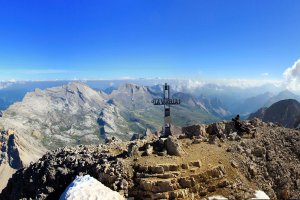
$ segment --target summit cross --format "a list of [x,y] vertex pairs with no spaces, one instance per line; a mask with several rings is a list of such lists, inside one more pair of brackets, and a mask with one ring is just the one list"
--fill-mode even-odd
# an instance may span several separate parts
[[165,85],[163,87],[163,98],[154,98],[151,102],[155,105],[164,105],[164,125],[163,136],[165,137],[169,137],[167,136],[171,135],[171,125],[170,106],[173,105],[178,105],[182,102],[181,101],[180,99],[171,99],[170,96],[170,87],[166,82]]

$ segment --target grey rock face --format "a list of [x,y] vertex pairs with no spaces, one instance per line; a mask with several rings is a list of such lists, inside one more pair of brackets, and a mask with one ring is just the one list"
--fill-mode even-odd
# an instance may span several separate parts
[[183,151],[178,140],[174,137],[173,136],[169,136],[167,139],[166,144],[167,153],[170,155],[181,156],[183,153]]

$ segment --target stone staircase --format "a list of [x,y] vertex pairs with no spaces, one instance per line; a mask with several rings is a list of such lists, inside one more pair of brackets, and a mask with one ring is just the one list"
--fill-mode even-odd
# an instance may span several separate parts
[[229,183],[226,179],[226,174],[225,169],[223,165],[218,165],[208,170],[204,171],[201,168],[201,163],[198,159],[197,161],[193,161],[187,164],[186,163],[178,164],[164,164],[152,166],[147,166],[139,165],[134,168],[135,173],[134,176],[134,181],[136,186],[133,191],[129,191],[129,196],[134,196],[139,199],[199,199],[214,192],[219,188],[223,188],[229,185]]

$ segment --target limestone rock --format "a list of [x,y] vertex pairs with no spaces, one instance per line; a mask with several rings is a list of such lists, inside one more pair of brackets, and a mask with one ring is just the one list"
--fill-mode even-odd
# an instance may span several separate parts
[[231,163],[230,161],[232,167],[234,168],[238,168],[238,163],[236,161],[232,160],[231,159]]
[[184,127],[182,128],[182,132],[190,138],[192,138],[194,136],[201,136],[206,137],[207,135],[206,130],[206,126],[203,124],[197,124],[199,125],[195,125]]
[[200,168],[201,166],[201,161],[199,160],[195,161],[191,161],[190,163],[190,166],[196,167]]
[[183,153],[183,151],[181,147],[180,143],[175,137],[171,136],[170,135],[167,139],[166,144],[167,153],[170,155],[181,156]]

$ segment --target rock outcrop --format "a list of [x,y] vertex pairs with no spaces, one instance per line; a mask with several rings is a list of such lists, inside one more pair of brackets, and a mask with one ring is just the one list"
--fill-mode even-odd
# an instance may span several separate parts
[[123,161],[117,157],[109,153],[105,145],[101,146],[79,146],[74,148],[70,147],[57,149],[44,155],[38,162],[31,164],[28,168],[24,168],[16,172],[10,180],[7,187],[5,188],[0,196],[0,199],[17,199],[28,198],[30,197],[36,199],[58,199],[66,187],[74,180],[77,175],[84,175],[88,174],[97,179],[114,190],[122,192],[124,196],[128,194],[128,188],[132,183],[130,172],[127,171]]
[[288,129],[269,123],[270,124],[263,123],[263,125],[257,128],[257,136],[255,140],[250,140],[244,141],[240,144],[232,146],[232,151],[235,156],[240,161],[240,165],[247,178],[252,182],[254,182],[262,189],[273,199],[277,198],[280,199],[292,199],[300,196],[300,187],[299,183],[300,175],[300,147],[300,131],[293,129]]
[[0,132],[0,147],[1,151],[0,162],[0,174],[1,178],[0,187],[0,191],[5,187],[9,179],[12,175],[17,170],[30,164],[31,161],[35,161],[47,151],[34,141],[29,141],[33,138],[26,138],[26,139],[19,135],[16,131],[11,129],[7,130],[2,129]]

